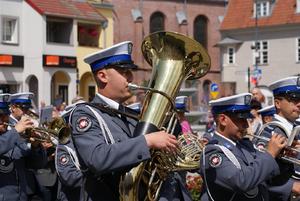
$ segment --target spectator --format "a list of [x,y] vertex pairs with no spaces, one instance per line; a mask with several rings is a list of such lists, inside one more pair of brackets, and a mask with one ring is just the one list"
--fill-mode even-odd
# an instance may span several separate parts
[[253,98],[253,99],[258,100],[256,101],[260,102],[262,108],[263,108],[267,106],[266,101],[266,99],[262,92],[260,88],[256,87],[254,89],[253,87],[251,94],[252,92]]

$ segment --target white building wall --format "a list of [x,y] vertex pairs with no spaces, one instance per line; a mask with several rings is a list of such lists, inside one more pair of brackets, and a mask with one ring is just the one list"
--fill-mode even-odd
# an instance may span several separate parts
[[[28,91],[29,87],[27,82],[29,76],[34,75],[38,78],[38,100],[47,102],[45,104],[51,104],[51,79],[55,72],[62,71],[70,78],[68,94],[69,103],[76,95],[76,68],[48,67],[43,67],[43,55],[48,55],[69,56],[76,57],[74,44],[77,44],[77,36],[73,34],[71,38],[71,44],[48,44],[46,41],[46,17],[41,15],[29,5],[29,4],[22,0],[0,0],[0,16],[11,16],[19,18],[19,43],[16,45],[7,45],[0,43],[0,54],[20,55],[24,56],[24,68],[6,67],[1,67],[0,76],[0,83],[11,84],[20,84],[19,91]],[[77,31],[75,21],[73,24],[73,32]],[[2,26],[0,23],[0,33],[2,33]]]
[[[0,54],[4,54],[23,55],[22,49],[23,47],[22,41],[23,41],[22,35],[20,34],[20,30],[22,30],[23,29],[21,16],[22,12],[22,0],[11,1],[7,0],[1,0],[0,3]],[[19,32],[18,39],[18,44],[16,45],[9,45],[2,43],[2,18],[5,17],[16,17],[18,20],[18,26]],[[22,89],[22,76],[23,70],[22,68],[10,67],[1,67],[0,76],[0,84],[18,84],[20,89],[21,87]]]
[[[262,68],[262,78],[259,82],[259,85],[267,85],[279,79],[300,73],[300,63],[297,63],[296,56],[297,47],[296,46],[296,38],[300,37],[300,26],[296,26],[271,28],[265,29],[259,29],[258,40],[264,40],[268,41],[268,55],[269,61],[267,65],[258,65],[261,70]],[[236,82],[236,93],[246,92],[248,90],[247,73],[247,67],[254,67],[253,51],[251,48],[255,39],[255,32],[242,30],[244,31],[226,32],[226,36],[242,41],[242,43],[235,46],[236,48],[236,64],[226,64],[227,58],[227,47],[222,47],[223,66],[222,81],[227,82]],[[252,83],[250,87],[253,87]]]
[[43,20],[42,16],[38,13],[28,4],[24,2],[23,6],[23,10],[22,17],[24,30],[23,28],[22,34],[24,38],[23,44],[23,50],[25,59],[24,61],[25,69],[24,67],[23,80],[24,84],[23,91],[28,91],[29,89],[28,83],[26,83],[26,79],[31,75],[35,75],[38,80],[38,101],[44,100],[48,100],[49,96],[49,88],[49,84],[45,82],[43,74],[42,60],[43,46],[43,39],[44,41],[43,35],[44,33],[42,32],[43,28]]

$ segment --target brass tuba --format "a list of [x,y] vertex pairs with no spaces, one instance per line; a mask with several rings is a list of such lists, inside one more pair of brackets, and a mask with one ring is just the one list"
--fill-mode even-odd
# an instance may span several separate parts
[[[210,70],[210,58],[207,52],[199,43],[192,39],[180,34],[171,32],[156,32],[146,37],[142,44],[142,50],[145,60],[153,67],[151,78],[147,89],[150,89],[146,95],[141,114],[141,118],[134,132],[135,136],[142,134],[146,134],[160,130],[167,122],[171,122],[167,127],[167,132],[171,132],[174,128],[176,123],[176,116],[174,100],[178,92],[183,81],[187,79],[196,79],[205,75]],[[120,183],[120,200],[126,201],[149,200],[156,200],[163,180],[165,180],[169,172],[173,171],[199,168],[200,162],[192,156],[186,153],[191,153],[187,147],[186,139],[178,139],[180,149],[176,155],[159,151],[151,151],[151,159],[138,165],[129,172],[122,176]],[[188,135],[189,145],[196,145],[192,152],[198,149],[202,149],[201,145],[197,144],[198,140]],[[197,143],[189,143],[193,141]]]

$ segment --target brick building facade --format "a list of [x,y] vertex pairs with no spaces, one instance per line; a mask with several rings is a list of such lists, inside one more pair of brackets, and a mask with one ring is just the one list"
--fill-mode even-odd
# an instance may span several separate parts
[[[114,6],[114,43],[127,40],[131,40],[134,44],[133,53],[133,58],[142,70],[137,72],[135,76],[135,82],[139,84],[145,83],[150,78],[150,67],[143,58],[141,51],[141,45],[144,37],[151,33],[150,29],[155,30],[164,29],[162,30],[177,32],[198,40],[206,47],[211,58],[212,65],[208,74],[197,81],[184,83],[181,90],[181,94],[186,94],[191,96],[192,105],[191,109],[199,111],[207,107],[207,103],[210,98],[210,93],[209,89],[212,82],[219,84],[219,96],[225,96],[231,94],[234,90],[230,83],[224,84],[220,83],[221,79],[220,58],[219,48],[214,46],[221,40],[219,31],[220,23],[225,13],[225,8],[226,4],[224,0],[190,0],[185,2],[184,0],[105,0]],[[158,28],[153,27],[153,25],[158,25]],[[152,23],[152,29],[150,25]]]

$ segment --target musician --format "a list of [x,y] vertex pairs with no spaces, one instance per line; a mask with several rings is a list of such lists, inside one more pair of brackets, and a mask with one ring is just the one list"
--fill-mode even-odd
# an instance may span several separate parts
[[12,149],[15,145],[20,139],[20,133],[22,133],[26,128],[30,128],[31,126],[31,122],[27,119],[22,120],[22,121],[9,131],[7,130],[9,122],[9,115],[10,113],[9,108],[9,104],[10,94],[0,94],[0,145],[0,155],[2,155]]
[[122,103],[131,96],[128,85],[133,79],[132,69],[138,68],[133,62],[131,58],[132,42],[126,41],[87,56],[84,61],[90,65],[98,88],[98,92],[91,103],[93,105],[79,104],[71,115],[72,136],[81,167],[85,172],[86,182],[85,187],[88,197],[92,200],[99,200],[114,201],[119,200],[119,185],[120,175],[131,169],[134,166],[150,158],[150,148],[172,151],[176,148],[177,142],[174,136],[163,131],[133,137],[133,131],[136,124],[136,120],[130,117],[107,110],[99,109],[99,103],[107,108],[119,109],[126,113],[131,113],[130,108],[122,107]]
[[[9,150],[0,156],[0,196],[2,200],[27,201],[27,182],[25,172],[25,157],[28,164],[33,168],[38,167],[40,163],[43,163],[43,155],[37,143],[32,143],[30,149],[27,144],[23,138],[18,138],[15,142],[13,147]],[[32,128],[33,124],[31,120],[23,116],[8,132],[14,133],[16,132],[21,134],[28,128]],[[5,113],[7,122],[9,119],[9,113]],[[6,107],[7,107],[6,111],[8,111],[8,103]]]
[[[85,178],[81,169],[72,139],[71,136],[67,142],[59,142],[56,148],[55,161],[56,170],[59,178],[58,193],[57,199],[60,201],[85,201],[87,200],[84,187],[84,180]],[[65,120],[66,124],[69,124],[69,118],[72,111],[76,108],[77,104],[80,104],[84,102],[83,100],[80,100],[75,103],[66,107],[61,117]]]
[[274,105],[270,105],[272,106],[268,106],[257,111],[260,116],[261,114],[261,116],[263,123],[264,124],[272,121],[275,113],[276,113],[276,110]]
[[255,200],[268,200],[268,193],[265,181],[279,173],[279,168],[274,158],[278,155],[281,150],[286,145],[285,138],[279,135],[274,135],[271,139],[266,153],[261,152],[254,149],[253,144],[246,138],[244,138],[248,126],[247,119],[251,117],[250,110],[250,102],[252,95],[249,93],[240,94],[211,101],[210,103],[216,124],[216,130],[210,142],[203,151],[200,168],[201,174],[204,180],[204,189],[201,196],[201,201],[212,200],[218,201],[221,200],[242,201]]
[[[269,87],[273,92],[274,98],[274,103],[276,110],[276,114],[274,114],[273,122],[274,120],[282,124],[287,133],[280,128],[276,126],[269,126],[263,131],[261,135],[268,138],[272,136],[272,133],[277,133],[282,135],[288,138],[293,129],[295,121],[299,117],[300,111],[300,88],[299,77],[294,76],[286,78],[273,82]],[[300,182],[293,179],[289,179],[292,173],[294,178],[298,180],[300,179],[299,166],[295,166],[295,173],[293,166],[280,161],[279,162],[282,172],[286,172],[286,176],[273,179],[270,183],[270,189],[272,197],[271,196],[272,200],[288,200],[292,192],[299,194]],[[259,148],[263,148],[267,146],[267,142],[262,140],[257,140],[256,145]],[[298,134],[298,136],[296,136],[296,140],[300,139]]]
[[[37,141],[31,141],[32,137],[29,141],[24,139],[20,142],[18,146],[11,150],[12,152],[16,153],[16,150],[21,149],[23,153],[27,153],[26,155],[20,154],[21,161],[22,161],[26,179],[26,186],[28,198],[29,200],[34,199],[41,200],[41,198],[37,198],[37,194],[39,189],[39,184],[36,177],[35,172],[40,168],[44,167],[47,163],[47,152],[44,145]],[[10,102],[11,100],[10,107],[11,112],[10,119],[10,124],[13,125],[20,121],[20,119],[25,118],[30,118],[33,123],[33,127],[38,127],[38,115],[31,111],[32,107],[32,99],[34,94],[30,92],[22,92],[20,93],[16,93],[11,95]],[[30,162],[34,159],[34,163]]]

